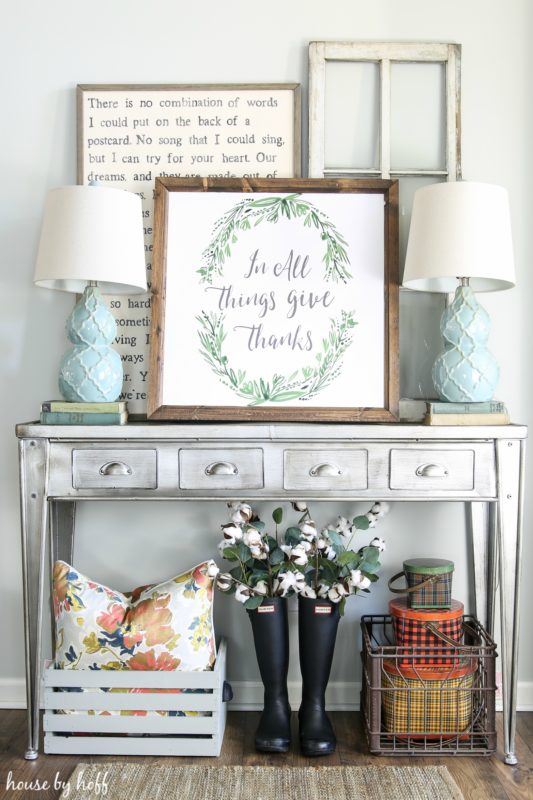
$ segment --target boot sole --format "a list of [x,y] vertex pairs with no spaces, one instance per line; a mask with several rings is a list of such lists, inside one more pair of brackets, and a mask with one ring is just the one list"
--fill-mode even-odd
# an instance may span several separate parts
[[274,745],[269,745],[265,744],[263,745],[255,744],[255,748],[257,752],[272,753],[285,753],[289,751],[290,746],[290,742],[289,741]]
[[300,750],[302,755],[306,757],[317,757],[329,755],[334,753],[336,749],[336,745],[331,746],[327,748],[314,748],[306,746],[300,743]]

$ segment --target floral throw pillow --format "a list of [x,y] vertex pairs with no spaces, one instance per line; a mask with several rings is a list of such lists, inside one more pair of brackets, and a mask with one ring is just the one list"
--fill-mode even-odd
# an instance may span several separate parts
[[54,566],[53,583],[53,600],[56,629],[56,647],[55,664],[57,668],[74,669],[110,669],[199,671],[212,669],[215,659],[215,643],[212,613],[214,578],[210,575],[214,562],[208,561],[162,583],[140,587],[128,594],[123,594],[91,580],[63,561],[57,561]]

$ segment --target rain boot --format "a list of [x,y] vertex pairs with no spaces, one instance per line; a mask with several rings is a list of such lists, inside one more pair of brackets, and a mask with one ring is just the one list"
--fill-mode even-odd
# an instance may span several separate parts
[[300,746],[302,754],[306,756],[314,756],[327,755],[334,752],[336,747],[336,738],[331,724],[325,712],[325,693],[329,678],[340,616],[338,605],[326,600],[304,598],[299,596],[299,642],[300,666],[302,677],[302,700],[298,716],[300,728]]
[[255,736],[255,747],[258,752],[287,752],[290,745],[290,717],[291,711],[288,700],[287,681],[289,658],[289,648],[287,602],[283,597],[266,598],[261,606],[248,612],[252,627],[257,660],[264,688],[264,707]]

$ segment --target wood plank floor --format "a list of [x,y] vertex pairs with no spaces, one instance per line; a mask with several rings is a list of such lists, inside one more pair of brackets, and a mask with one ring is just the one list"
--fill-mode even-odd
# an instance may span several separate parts
[[[296,743],[290,753],[278,755],[257,754],[253,748],[254,733],[259,714],[251,712],[231,712],[229,716],[222,753],[220,759],[174,758],[175,763],[200,763],[226,765],[331,766],[340,765],[405,765],[418,766],[442,764],[448,767],[467,800],[533,800],[533,712],[518,712],[516,749],[519,760],[518,766],[510,767],[504,764],[500,745],[498,753],[491,757],[380,757],[369,755],[360,714],[355,712],[332,712],[330,716],[336,731],[338,746],[335,754],[317,759],[309,759],[300,755]],[[53,787],[56,777],[66,782],[79,761],[102,763],[117,760],[111,757],[41,755],[36,761],[28,762],[23,759],[26,742],[26,723],[25,712],[20,710],[1,710],[0,715],[0,800],[28,800],[33,797],[42,800],[54,800],[60,796],[60,790]],[[12,781],[34,782],[50,782],[51,788],[44,790],[17,790],[7,783],[10,771]],[[297,718],[293,713],[293,739],[297,742]],[[499,742],[501,743],[501,714],[498,714]],[[119,761],[140,761],[141,757],[129,759],[120,756]],[[154,763],[164,759],[151,758]]]

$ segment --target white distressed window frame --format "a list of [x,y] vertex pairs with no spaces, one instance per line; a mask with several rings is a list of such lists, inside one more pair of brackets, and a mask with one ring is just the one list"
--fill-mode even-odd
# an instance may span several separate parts
[[[407,43],[311,42],[309,48],[309,177],[366,176],[386,179],[407,176],[424,176],[456,180],[461,178],[460,143],[460,69],[461,45],[452,43]],[[446,110],[446,157],[444,170],[424,169],[391,169],[391,67],[392,63],[441,63],[445,64]],[[341,165],[325,168],[325,134],[326,66],[328,61],[359,62],[379,63],[380,74],[379,121],[380,131],[380,158],[378,167],[359,168],[347,167]]]

